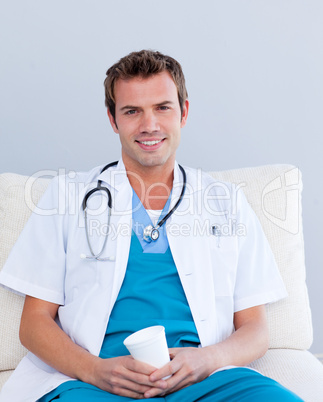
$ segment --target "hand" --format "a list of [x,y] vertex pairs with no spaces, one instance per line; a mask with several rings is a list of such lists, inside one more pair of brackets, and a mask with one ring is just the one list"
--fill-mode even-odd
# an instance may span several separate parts
[[166,380],[167,384],[167,388],[165,389],[152,388],[144,393],[145,398],[151,398],[155,396],[163,395],[174,392],[178,390],[203,380],[211,374],[212,370],[210,365],[208,364],[210,360],[206,348],[196,348],[188,347],[186,348],[176,348],[170,349],[170,353],[171,361],[159,370],[155,370],[149,377],[150,382],[157,384],[164,377],[171,375],[171,377]]
[[149,377],[156,369],[147,364],[135,360],[130,356],[122,356],[122,357],[103,359],[99,358],[97,359],[89,382],[101,389],[114,394],[135,399],[144,399],[144,393],[152,388],[156,390],[155,392],[162,392],[167,386],[166,381],[159,379],[156,381],[151,381]]

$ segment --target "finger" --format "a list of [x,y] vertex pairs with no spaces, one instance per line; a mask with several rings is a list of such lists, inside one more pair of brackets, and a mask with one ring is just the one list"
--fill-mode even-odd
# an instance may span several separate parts
[[130,358],[126,360],[125,367],[129,370],[139,373],[144,374],[148,376],[153,373],[156,369],[156,367],[154,367],[146,363],[136,360],[131,357]]
[[111,390],[107,391],[109,392],[119,396],[126,397],[133,399],[144,399],[145,397],[143,393],[137,393],[137,392],[126,389],[121,389],[123,388],[117,389],[118,388]]
[[150,387],[155,387],[163,389],[167,388],[167,383],[163,380],[158,380],[154,382],[150,381],[149,375],[157,369],[145,363],[139,362],[132,359],[132,361],[127,362],[125,365],[122,373],[120,373],[120,377],[122,377],[132,382]]
[[180,389],[183,388],[189,384],[185,385],[185,377],[182,381],[182,376],[179,376],[177,372],[176,374],[171,377],[171,380],[167,380],[167,387],[166,389],[152,388],[148,390],[144,393],[145,398],[152,398],[158,396],[163,396],[163,395],[171,393]]
[[150,389],[144,393],[144,398],[150,399],[149,398],[159,397],[165,395],[166,391],[165,390],[161,390],[157,388],[152,388]]
[[[169,364],[168,372],[170,376],[166,381],[167,385],[167,388],[159,392],[159,394],[162,392],[167,394],[178,390],[186,387],[194,383],[190,374],[181,363],[175,362],[170,362],[178,364]],[[145,393],[145,398],[147,394],[155,395],[154,396],[158,395],[158,390],[150,390]],[[168,368],[164,367],[158,371],[160,372],[160,375],[164,375],[166,373],[162,371]],[[156,370],[150,377],[154,378],[155,373],[159,375]]]
[[181,348],[169,348],[169,354],[171,359],[172,359],[183,349]]
[[144,393],[148,390],[152,388],[150,387],[141,385],[127,380],[123,378],[114,378],[116,377],[108,379],[110,381],[106,381],[99,385],[101,389],[110,393],[135,399],[144,399]]
[[144,385],[125,379],[116,379],[116,380],[109,382],[112,387],[114,393],[119,393],[114,391],[118,391],[122,390],[124,392],[133,392],[137,394],[143,395],[146,392],[152,387],[145,385]]
[[152,382],[148,376],[139,373],[133,372],[129,372],[129,375],[127,375],[127,379],[138,384],[151,388],[151,387],[155,387],[159,388],[163,390],[167,388],[167,383],[166,381],[162,379]]
[[154,382],[173,375],[174,374],[181,368],[181,364],[175,360],[173,360],[165,365],[161,368],[157,370],[154,371],[149,377],[150,381]]
[[165,390],[157,387],[150,387],[132,382],[124,379],[115,382],[115,386],[112,386],[112,390],[107,390],[115,394],[123,396],[127,396],[132,397],[137,399],[141,399],[145,397],[144,394],[149,391],[153,390],[152,395],[160,395],[165,393]]

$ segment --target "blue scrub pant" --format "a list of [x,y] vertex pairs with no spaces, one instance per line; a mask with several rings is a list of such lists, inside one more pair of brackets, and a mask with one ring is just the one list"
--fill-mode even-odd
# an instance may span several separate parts
[[[236,368],[218,372],[207,378],[203,381],[192,385],[167,396],[144,399],[148,401],[187,402],[203,401],[208,402],[225,402],[268,402],[282,402],[303,401],[299,397],[294,394],[275,381],[256,372],[245,368]],[[80,387],[64,391],[53,399],[49,399],[50,401],[65,402],[99,402],[103,401],[120,402],[132,401],[133,399],[119,396],[108,393],[101,390],[89,389]]]

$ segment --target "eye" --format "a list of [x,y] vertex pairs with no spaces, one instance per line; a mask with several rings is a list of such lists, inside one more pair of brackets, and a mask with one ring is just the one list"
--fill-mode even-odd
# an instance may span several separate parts
[[159,109],[162,110],[169,110],[169,107],[167,106],[160,106]]
[[136,113],[136,110],[134,109],[132,109],[127,111],[126,110],[125,115],[132,115]]

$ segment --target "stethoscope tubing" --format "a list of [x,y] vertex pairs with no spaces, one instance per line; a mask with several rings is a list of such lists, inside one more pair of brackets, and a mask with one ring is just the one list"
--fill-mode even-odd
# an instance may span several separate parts
[[[95,192],[100,191],[104,191],[107,193],[108,201],[108,229],[110,226],[110,221],[112,205],[112,198],[110,190],[106,187],[102,186],[102,181],[98,180],[96,187],[88,191],[83,198],[82,207],[84,215],[86,236],[91,255],[80,254],[82,259],[89,259],[101,261],[112,261],[115,259],[112,257],[100,258],[106,246],[108,238],[108,230],[104,240],[103,245],[100,252],[96,254],[94,252],[91,245],[87,222],[87,204],[88,200]],[[155,226],[150,228],[150,236],[145,240],[149,242],[155,240],[159,237],[159,230],[171,216],[175,211],[183,199],[186,187],[186,173],[184,169],[181,165],[178,165],[182,173],[183,177],[183,184],[181,193],[179,198],[174,206]],[[115,161],[104,166],[100,173],[101,174],[105,171],[111,167],[116,166],[119,162]],[[155,239],[151,237],[151,233],[156,230],[158,235]]]
[[[94,194],[96,192],[101,190],[106,191],[106,192],[108,196],[108,205],[111,210],[112,206],[112,198],[111,193],[107,187],[102,186],[102,180],[98,180],[97,185],[97,187],[91,190],[85,195],[83,199],[82,206],[83,211],[85,211],[87,206],[87,202],[90,196]],[[100,173],[101,174],[105,171],[111,167],[118,165],[118,161],[115,161],[104,166]]]
[[183,184],[181,193],[179,198],[173,208],[158,222],[154,228],[157,229],[158,229],[168,220],[175,211],[181,202],[183,198],[185,192],[186,186],[186,173],[184,169],[181,165],[178,165],[182,173],[183,177]]

